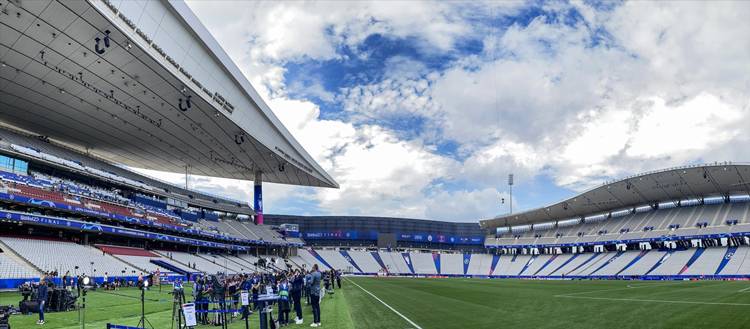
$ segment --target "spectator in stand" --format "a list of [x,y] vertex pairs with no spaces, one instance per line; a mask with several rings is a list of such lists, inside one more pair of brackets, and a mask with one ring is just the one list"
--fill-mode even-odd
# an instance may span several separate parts
[[304,277],[303,273],[299,270],[295,270],[292,277],[291,288],[291,298],[294,305],[295,313],[296,313],[295,324],[303,324],[303,317],[301,303],[301,295],[304,288]]
[[310,277],[311,275],[310,297],[312,309],[313,317],[314,318],[311,327],[319,327],[321,324],[320,304],[321,294],[321,284],[322,276],[318,269],[318,265],[314,263]]
[[48,293],[48,288],[46,280],[44,276],[40,279],[39,287],[37,293],[37,301],[39,305],[39,319],[37,324],[42,325],[45,323],[44,314],[44,310],[47,299]]

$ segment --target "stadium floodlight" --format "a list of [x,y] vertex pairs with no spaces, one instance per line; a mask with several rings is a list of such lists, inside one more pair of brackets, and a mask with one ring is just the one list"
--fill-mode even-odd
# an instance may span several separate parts
[[509,211],[511,215],[512,213],[512,187],[514,184],[514,174],[510,173],[508,177],[509,193]]

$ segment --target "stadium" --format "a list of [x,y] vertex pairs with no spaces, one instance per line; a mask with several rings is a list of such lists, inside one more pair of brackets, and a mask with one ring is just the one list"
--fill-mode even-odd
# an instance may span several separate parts
[[[0,328],[247,328],[251,327],[402,328],[733,328],[750,327],[750,164],[726,161],[661,168],[620,178],[565,196],[563,200],[515,212],[463,222],[381,216],[263,214],[263,184],[279,184],[316,190],[342,187],[297,140],[189,6],[181,1],[47,0],[30,1],[0,0],[0,323]],[[188,186],[190,175],[238,180],[248,185],[254,200],[237,200]],[[148,175],[134,168],[184,175],[185,185]],[[305,275],[318,273],[317,295]]]

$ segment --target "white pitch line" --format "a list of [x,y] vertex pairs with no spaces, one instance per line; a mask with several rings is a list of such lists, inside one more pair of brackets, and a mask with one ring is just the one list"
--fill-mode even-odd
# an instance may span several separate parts
[[742,289],[737,292],[746,292],[750,290],[750,287],[748,287],[743,289]]
[[355,285],[368,294],[377,300],[409,323],[417,329],[422,329],[421,327],[405,316],[389,305],[373,294],[359,285],[353,281],[347,278],[345,278],[346,280]]
[[577,296],[558,295],[554,297],[565,298],[586,299],[599,300],[620,301],[643,302],[662,303],[685,304],[713,305],[736,306],[750,306],[750,304],[746,303],[733,303],[711,302],[684,301],[666,300],[637,299],[625,298],[615,298],[599,297]]

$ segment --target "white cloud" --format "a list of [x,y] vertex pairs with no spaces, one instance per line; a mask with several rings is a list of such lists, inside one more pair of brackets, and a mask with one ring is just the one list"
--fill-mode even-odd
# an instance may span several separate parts
[[440,2],[400,1],[379,2],[375,1],[328,2],[248,2],[239,7],[236,1],[188,1],[189,5],[202,17],[206,17],[205,23],[212,28],[239,28],[237,21],[243,23],[242,34],[232,34],[235,43],[240,42],[236,37],[246,37],[251,45],[252,57],[278,61],[284,61],[306,57],[319,60],[331,59],[342,57],[337,51],[337,45],[347,45],[355,48],[368,37],[377,34],[400,38],[414,37],[416,41],[431,49],[436,47],[442,50],[450,50],[457,38],[471,32],[470,26],[457,16],[458,12],[453,4]]
[[652,99],[652,106],[640,119],[636,132],[629,144],[626,155],[632,157],[660,157],[685,154],[708,149],[725,144],[730,141],[743,131],[732,125],[744,116],[740,110],[710,94],[701,94],[680,104],[669,105],[659,98]]
[[372,214],[413,217],[425,217],[426,210],[424,190],[429,188],[436,178],[448,176],[459,165],[452,160],[435,154],[425,149],[419,142],[399,140],[393,133],[375,125],[367,125],[356,127],[352,124],[334,120],[320,120],[318,107],[309,102],[279,99],[271,101],[271,106],[283,122],[313,156],[340,183],[341,189],[315,189],[315,197],[324,211],[335,214],[356,214],[363,215]]
[[427,203],[426,216],[431,219],[451,221],[476,221],[480,219],[488,219],[507,210],[501,203],[501,198],[504,198],[508,203],[510,199],[507,193],[499,193],[495,188],[485,188],[480,190],[466,191],[468,190],[450,191],[443,191],[431,196]]
[[[581,190],[613,177],[697,161],[745,160],[750,153],[735,146],[747,144],[749,138],[742,133],[750,122],[750,36],[750,4],[741,2],[627,2],[603,13],[582,3],[546,5],[561,15],[574,6],[586,20],[570,25],[549,15],[535,18],[528,24],[493,28],[468,19],[502,16],[513,9],[440,2],[349,2],[345,3],[251,2],[189,2],[204,21],[292,133],[315,158],[342,185],[340,190],[287,188],[283,193],[312,199],[325,213],[468,219],[496,214],[497,193],[493,187],[504,183],[508,172],[516,172],[518,185],[544,171],[557,185]],[[376,33],[399,38],[413,38],[421,50],[442,53],[455,52],[455,43],[468,36],[484,37],[484,53],[460,58],[445,71],[430,71],[425,65],[402,57],[391,58],[382,80],[334,91],[323,90],[320,84],[310,86],[310,94],[329,102],[341,102],[353,122],[320,118],[319,106],[307,100],[289,98],[286,89],[295,81],[284,81],[285,63],[304,60],[347,59],[338,49],[342,44],[356,49],[368,36]],[[427,120],[420,136],[390,131],[377,125],[378,120],[414,116]],[[462,161],[439,154],[427,144],[442,140],[457,141]],[[222,182],[210,186],[232,190],[233,184]],[[440,206],[452,208],[445,216]],[[273,209],[273,201],[268,201],[266,210]],[[437,181],[460,183],[443,185]]]

